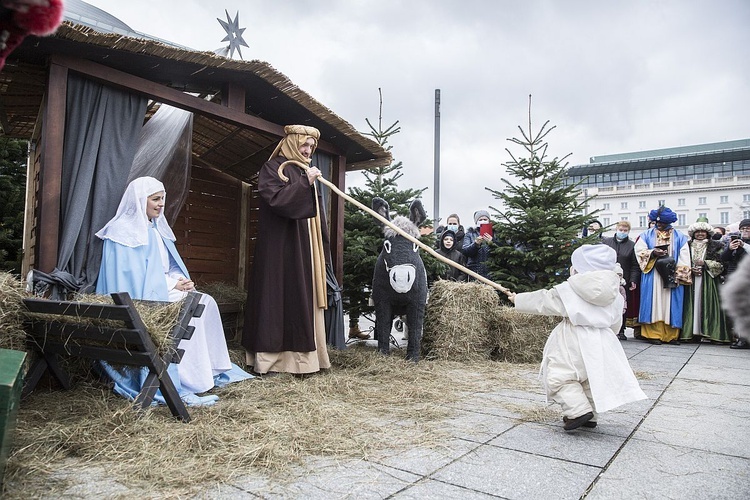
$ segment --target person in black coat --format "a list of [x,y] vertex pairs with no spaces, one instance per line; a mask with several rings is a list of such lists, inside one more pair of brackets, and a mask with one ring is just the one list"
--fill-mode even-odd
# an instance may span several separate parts
[[[465,266],[466,258],[456,245],[456,237],[454,232],[450,230],[446,230],[441,235],[439,239],[439,246],[438,253],[443,256],[461,265]],[[451,266],[447,266],[447,270],[441,277],[448,280],[459,281],[467,281],[468,277],[466,274],[458,269]]]
[[458,215],[454,213],[449,215],[446,220],[446,225],[440,225],[435,231],[435,233],[438,237],[435,242],[435,248],[440,249],[440,240],[445,231],[450,229],[454,234],[454,247],[457,249],[462,249],[465,232],[464,228],[460,223],[460,219]]
[[[739,234],[735,233],[729,235],[728,243],[721,257],[726,269],[727,280],[730,279],[750,251],[750,219],[743,219],[739,225]],[[735,342],[730,347],[734,349],[750,349],[750,344],[747,339],[741,338],[737,335],[737,330],[734,325],[734,321],[729,321],[732,332],[735,338]],[[728,319],[732,318],[731,314]]]
[[617,254],[617,260],[623,271],[623,278],[626,282],[627,298],[627,309],[623,316],[622,326],[618,334],[619,340],[627,340],[624,331],[627,323],[635,329],[637,326],[637,321],[639,310],[639,296],[636,284],[640,283],[641,273],[636,257],[634,249],[635,243],[629,237],[631,226],[628,220],[623,220],[617,223],[615,236],[602,238],[602,243],[614,249]]

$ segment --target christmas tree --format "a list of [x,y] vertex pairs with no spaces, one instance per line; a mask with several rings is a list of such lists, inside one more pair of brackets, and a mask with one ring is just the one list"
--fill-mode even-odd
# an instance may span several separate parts
[[[370,291],[375,265],[382,246],[383,232],[380,223],[370,215],[348,202],[345,207],[344,230],[344,272],[343,287],[344,309],[349,315],[353,326],[361,315],[371,313],[374,309],[369,303]],[[398,189],[398,181],[403,175],[401,162],[392,161],[389,165],[364,171],[365,184],[363,188],[355,187],[349,188],[348,195],[367,206],[371,206],[372,199],[377,196],[389,202],[391,219],[397,215],[408,216],[410,203],[421,195],[427,188],[417,189]],[[371,131],[364,134],[371,136],[387,151],[391,151],[392,146],[388,144],[388,139],[401,131],[398,120],[383,130],[382,121],[382,94],[381,92],[378,123],[376,128],[367,118],[366,122]],[[442,265],[429,255],[422,254],[429,277],[436,274]],[[427,245],[433,245],[434,236],[430,234],[420,239]]]
[[11,139],[3,137],[0,141],[0,270],[20,274],[21,268],[24,215],[26,179],[26,162],[28,154],[26,141]]
[[529,104],[529,122],[527,132],[519,126],[522,138],[510,138],[511,142],[523,148],[525,156],[517,157],[506,147],[511,160],[503,164],[507,171],[515,180],[502,179],[505,190],[486,189],[503,202],[503,209],[491,208],[495,213],[496,222],[494,228],[496,239],[500,244],[493,247],[489,261],[489,268],[495,281],[517,292],[522,292],[545,288],[561,283],[568,277],[571,253],[579,245],[598,241],[597,236],[579,238],[579,232],[595,214],[586,214],[584,208],[589,199],[578,199],[581,192],[577,184],[565,184],[567,164],[563,161],[568,157],[548,159],[546,137],[555,127],[549,127],[549,120],[535,133],[531,126],[531,98]]

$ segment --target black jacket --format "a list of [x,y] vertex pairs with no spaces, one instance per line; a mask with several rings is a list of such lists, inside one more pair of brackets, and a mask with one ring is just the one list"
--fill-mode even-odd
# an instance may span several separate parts
[[623,240],[619,240],[615,237],[603,237],[602,243],[614,249],[617,254],[617,261],[620,265],[623,271],[623,278],[629,283],[633,283],[640,284],[641,271],[639,267],[634,249],[635,243],[629,238]]

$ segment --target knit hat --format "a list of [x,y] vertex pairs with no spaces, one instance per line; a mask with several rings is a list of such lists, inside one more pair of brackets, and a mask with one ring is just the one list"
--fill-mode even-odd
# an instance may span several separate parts
[[485,210],[479,210],[475,212],[474,213],[474,220],[475,224],[478,224],[478,219],[483,216],[488,218],[489,220],[490,218],[489,211]]
[[571,256],[571,262],[574,269],[579,273],[583,273],[600,270],[613,270],[617,261],[617,254],[615,250],[608,246],[603,244],[597,244],[593,245],[587,244],[576,249]]
[[750,219],[744,219],[740,222],[739,227],[740,229],[744,227],[746,227],[750,226]]

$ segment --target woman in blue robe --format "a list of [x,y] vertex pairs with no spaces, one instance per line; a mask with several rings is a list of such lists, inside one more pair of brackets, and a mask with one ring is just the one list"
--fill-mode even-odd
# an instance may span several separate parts
[[[142,177],[132,181],[126,189],[116,214],[96,235],[104,241],[102,259],[96,290],[99,295],[125,291],[134,299],[176,302],[196,288],[174,244],[176,239],[163,214],[165,203],[165,188],[161,182],[151,177]],[[202,317],[190,320],[195,329],[191,339],[180,341],[179,347],[185,351],[181,363],[170,365],[168,370],[182,399],[189,405],[211,405],[219,398],[214,395],[200,397],[195,395],[232,382],[253,378],[230,361],[218,307],[211,295],[203,294],[201,300],[205,307]],[[114,391],[132,400],[139,393],[147,373],[146,369],[117,368],[100,361],[102,372],[115,383]],[[165,402],[158,393],[156,401]]]

